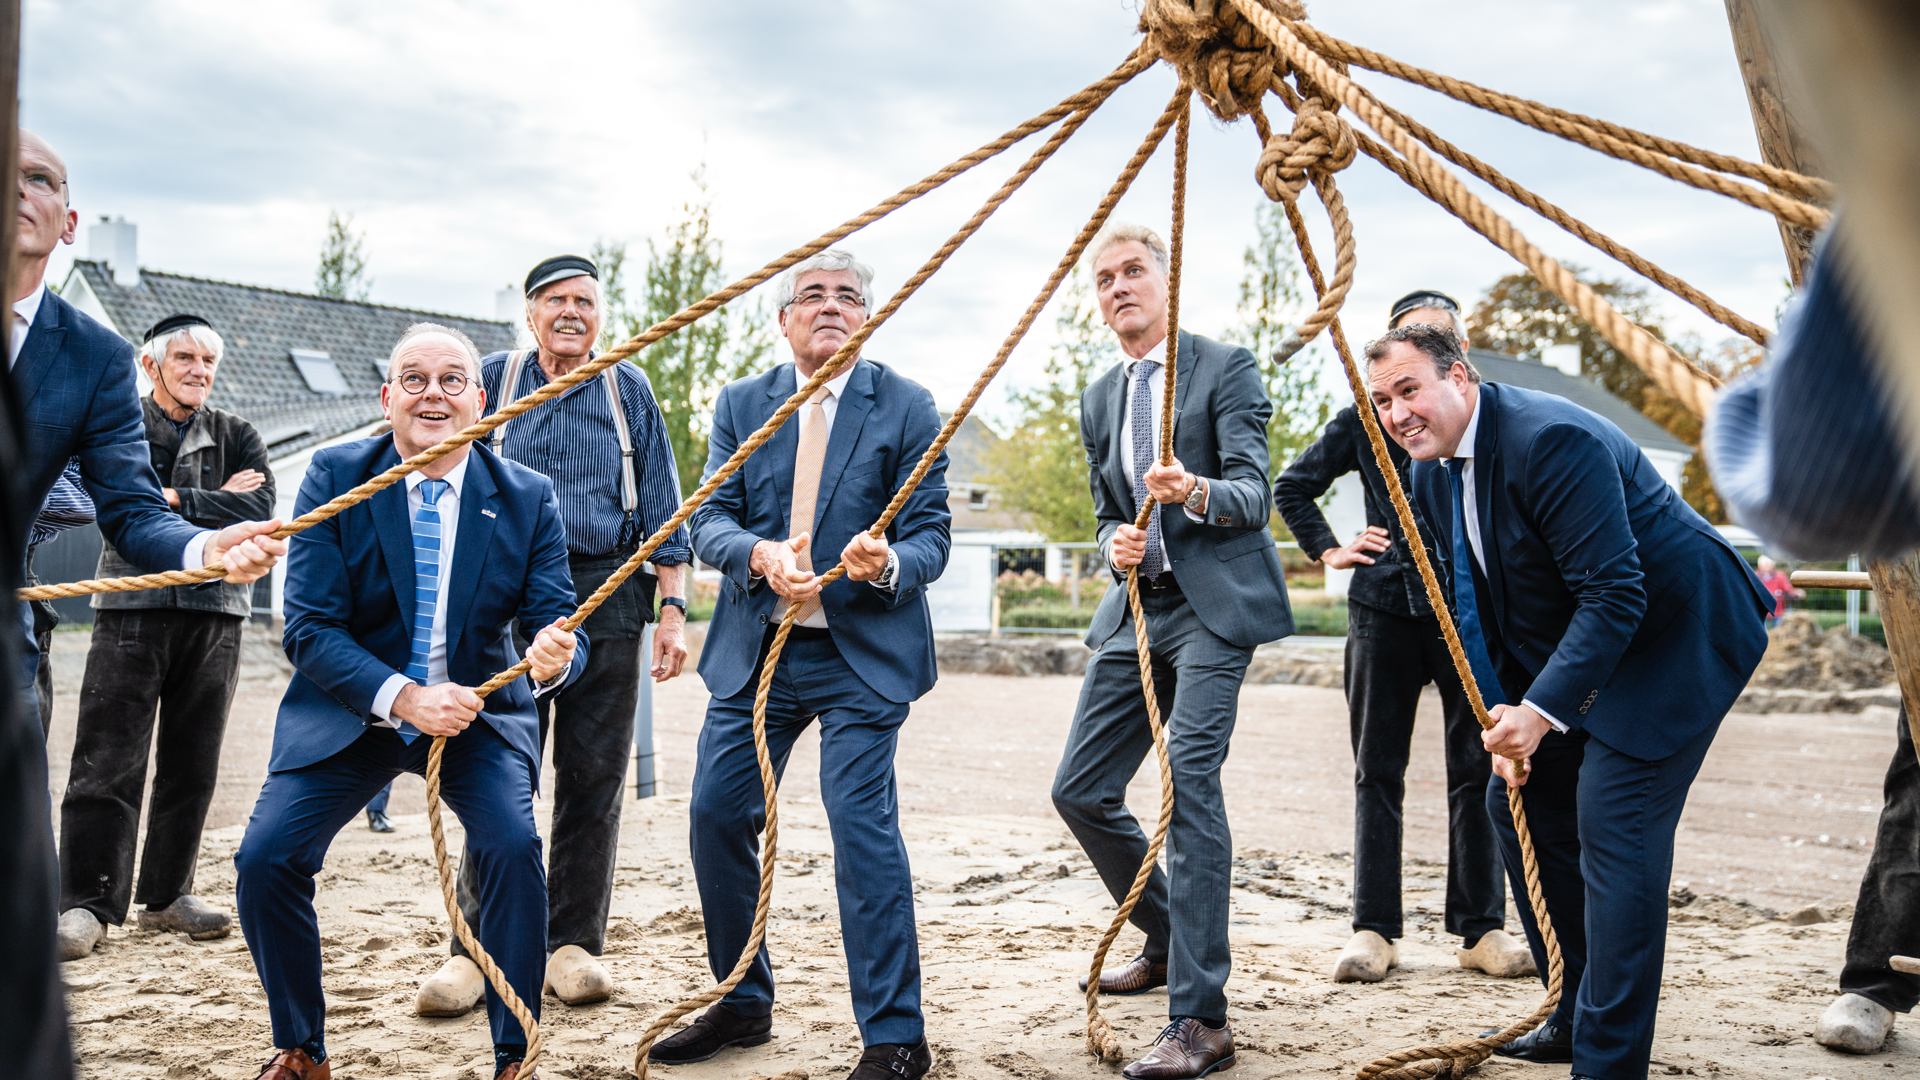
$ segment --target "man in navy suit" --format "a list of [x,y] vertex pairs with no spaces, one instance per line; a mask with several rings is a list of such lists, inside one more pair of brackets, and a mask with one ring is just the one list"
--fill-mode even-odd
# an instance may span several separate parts
[[[546,896],[541,845],[532,814],[538,756],[534,697],[560,689],[584,668],[587,640],[562,626],[576,606],[562,525],[550,480],[469,444],[295,538],[288,562],[284,645],[296,671],[280,706],[269,771],[236,858],[238,910],[249,948],[268,997],[276,1054],[262,1074],[273,1080],[327,1078],[319,929],[312,904],[314,879],[333,836],[400,772],[424,773],[432,736],[447,736],[441,794],[467,828],[466,855],[475,862],[481,904],[475,933],[537,1017],[545,947]],[[476,422],[484,405],[477,348],[458,330],[418,323],[396,343],[381,396],[393,433],[317,452],[295,505],[303,514]],[[487,997],[498,1077],[516,1078],[527,1037],[490,986]],[[530,639],[531,673],[481,700],[471,689],[517,661],[512,632]]]
[[[920,1004],[920,973],[911,874],[900,829],[893,761],[897,734],[911,703],[933,686],[937,672],[925,587],[943,573],[950,548],[944,453],[938,458],[880,540],[866,534],[934,440],[941,423],[930,393],[887,367],[858,357],[831,380],[692,516],[693,550],[726,576],[698,668],[712,696],[699,742],[690,806],[692,855],[707,926],[709,961],[716,979],[732,970],[750,935],[758,886],[757,837],[765,812],[751,726],[759,674],[771,636],[791,604],[801,608],[775,669],[767,711],[767,738],[776,768],[783,769],[793,742],[816,718],[820,726],[821,788],[834,840],[836,877],[853,1008],[865,1049],[849,1080],[918,1080],[932,1066]],[[751,433],[848,341],[873,308],[872,269],[836,248],[790,267],[776,285],[780,325],[796,360],[726,386],[716,404],[706,474],[710,477]],[[729,1047],[768,1042],[775,987],[766,946],[737,988],[694,1022],[652,1048],[651,1060],[669,1065],[704,1060]],[[824,589],[816,573],[831,565],[834,551],[850,572]]]
[[[1675,830],[1689,790],[1719,725],[1763,655],[1771,597],[1736,552],[1674,492],[1638,448],[1612,423],[1557,396],[1481,382],[1449,330],[1417,323],[1390,332],[1366,348],[1371,396],[1385,429],[1414,459],[1412,479],[1422,516],[1435,530],[1463,646],[1495,724],[1482,738],[1497,760],[1487,798],[1515,896],[1525,896],[1518,842],[1506,795],[1508,784],[1522,786],[1547,905],[1565,962],[1562,997],[1554,1017],[1499,1052],[1523,1060],[1572,1063],[1574,1077],[1622,1080],[1647,1076],[1659,998]],[[1530,909],[1519,908],[1540,972],[1549,965]]]
[[[66,165],[46,142],[25,129],[20,132],[19,235],[15,266],[11,368],[25,423],[26,472],[19,490],[24,502],[41,503],[71,459],[79,459],[84,486],[96,505],[98,525],[109,544],[143,572],[199,568],[226,558],[229,582],[246,583],[265,575],[286,549],[286,542],[267,537],[281,522],[243,522],[216,532],[192,524],[170,509],[153,470],[136,383],[133,345],[45,288],[45,266],[60,243],[72,244],[79,219],[69,205]],[[28,605],[18,605],[27,644],[16,680],[21,693],[32,694],[38,659]]]

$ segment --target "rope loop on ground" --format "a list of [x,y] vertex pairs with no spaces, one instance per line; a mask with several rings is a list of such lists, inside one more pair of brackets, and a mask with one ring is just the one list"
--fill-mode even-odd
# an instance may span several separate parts
[[[1147,0],[1143,7],[1139,27],[1145,38],[1142,48],[1147,55],[1164,60],[1177,71],[1182,83],[1196,89],[1211,112],[1223,122],[1231,122],[1257,107],[1269,84],[1288,70],[1271,42],[1223,0]],[[1275,0],[1291,19],[1305,18],[1305,12],[1298,0]]]

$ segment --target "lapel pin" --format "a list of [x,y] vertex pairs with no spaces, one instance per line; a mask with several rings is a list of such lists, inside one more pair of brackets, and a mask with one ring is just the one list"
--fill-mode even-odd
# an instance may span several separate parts
[[485,516],[491,518],[497,518],[496,512],[487,509],[483,509],[479,512]]

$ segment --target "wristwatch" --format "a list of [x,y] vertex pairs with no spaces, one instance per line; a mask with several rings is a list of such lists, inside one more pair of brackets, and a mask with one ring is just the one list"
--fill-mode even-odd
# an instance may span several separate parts
[[1204,479],[1196,477],[1193,488],[1184,501],[1184,506],[1187,510],[1197,512],[1205,505],[1207,496],[1207,486]]
[[680,608],[684,617],[687,612],[687,605],[684,598],[674,597],[662,597],[659,602],[661,608],[663,609],[670,606]]

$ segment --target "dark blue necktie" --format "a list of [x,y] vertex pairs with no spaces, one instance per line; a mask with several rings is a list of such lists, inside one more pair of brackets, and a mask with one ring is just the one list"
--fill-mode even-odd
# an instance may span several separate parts
[[1452,506],[1452,577],[1457,632],[1484,702],[1488,707],[1504,703],[1504,694],[1494,670],[1483,632],[1473,576],[1473,558],[1467,536],[1462,469],[1465,459],[1454,456],[1447,464]]
[[[1150,377],[1161,366],[1159,361],[1148,359],[1137,360],[1130,414],[1131,451],[1134,470],[1133,491],[1136,501],[1136,510],[1149,501],[1145,475],[1158,462],[1156,441],[1154,437],[1154,411],[1159,405],[1151,391]],[[1142,561],[1139,565],[1139,573],[1150,581],[1156,581],[1165,568],[1160,521],[1160,504],[1155,500],[1148,525]]]

